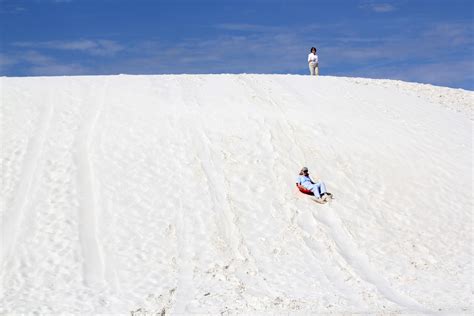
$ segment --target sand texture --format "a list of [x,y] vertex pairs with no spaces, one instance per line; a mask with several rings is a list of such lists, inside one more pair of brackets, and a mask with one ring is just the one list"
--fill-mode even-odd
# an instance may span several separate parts
[[[473,265],[472,144],[474,92],[395,81],[349,78],[284,75],[184,75],[0,78],[1,110],[1,272],[0,313],[165,314],[210,314],[343,313],[380,314],[413,313],[474,314],[472,287]],[[315,179],[322,179],[336,198],[323,206],[297,191],[294,183],[302,166],[307,166]]]

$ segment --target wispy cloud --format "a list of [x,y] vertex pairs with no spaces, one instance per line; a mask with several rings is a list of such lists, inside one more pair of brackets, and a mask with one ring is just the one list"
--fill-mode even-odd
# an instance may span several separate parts
[[[305,58],[310,46],[306,40],[302,40],[300,35],[296,36],[289,31],[281,32],[257,33],[250,32],[246,34],[223,34],[213,38],[204,40],[197,38],[182,39],[178,44],[159,41],[149,41],[133,44],[135,53],[127,52],[135,57],[125,61],[120,65],[136,72],[187,73],[219,73],[223,72],[234,73],[244,72],[257,73],[284,72],[292,72],[302,66],[306,66]],[[277,68],[274,59],[269,56],[277,58]]]
[[84,75],[91,74],[92,70],[79,64],[68,64],[52,63],[54,64],[42,65],[32,66],[30,69],[32,75],[45,76],[52,76],[73,75]]
[[466,60],[473,53],[474,39],[471,34],[474,32],[474,26],[469,22],[464,23],[450,23],[428,24],[407,35],[402,35],[392,32],[387,36],[376,38],[367,38],[362,34],[353,33],[351,37],[347,36],[330,38],[322,48],[328,55],[328,61],[331,63],[348,64],[375,67],[387,63],[401,63],[409,61],[416,62],[428,62],[440,60],[448,61],[453,59],[456,53]]
[[214,26],[215,28],[219,29],[232,31],[251,32],[272,32],[279,31],[283,30],[283,28],[278,26],[271,26],[254,24],[238,23],[224,23],[222,24],[218,24]]
[[394,76],[406,81],[429,82],[441,85],[458,84],[465,80],[469,80],[474,84],[474,63],[466,60],[450,62],[448,67],[446,67],[446,63],[438,62],[413,66],[409,69],[402,72],[399,70]]
[[54,58],[44,55],[38,52],[33,50],[29,50],[18,55],[18,59],[34,65],[48,65],[54,63]]
[[[27,9],[29,5],[28,1],[20,0],[0,0],[0,14],[17,14],[25,12],[30,10]],[[31,2],[41,4],[53,4],[51,5],[62,4],[71,3],[75,0],[28,0]]]
[[69,3],[73,2],[75,0],[35,0],[36,2],[41,3],[50,3],[54,4]]
[[389,12],[396,10],[396,8],[392,5],[387,3],[384,3],[380,4],[375,4],[371,7],[373,11],[380,13]]
[[373,1],[363,1],[359,6],[359,8],[364,9],[370,10],[377,13],[384,13],[391,12],[397,10],[395,6],[391,4],[386,2],[382,3]]
[[65,41],[54,41],[32,42],[19,42],[13,43],[13,46],[36,49],[68,50],[77,51],[83,52],[91,55],[100,56],[112,56],[124,49],[124,47],[114,41],[110,40],[97,40],[81,39],[83,40]]
[[10,56],[5,55],[7,54],[0,53],[0,70],[2,70],[8,67],[17,63],[17,61],[14,57]]
[[15,2],[6,1],[4,0],[0,0],[0,14],[17,14],[26,11],[25,7],[19,3]]
[[6,56],[5,54],[0,54],[0,68],[2,72],[7,70],[9,66],[21,65],[26,68],[29,75],[75,75],[90,74],[92,70],[90,67],[86,67],[78,63],[70,62],[70,63],[58,60],[56,58],[46,55],[34,50],[28,50],[16,54],[15,57]]
[[413,82],[428,83],[444,86],[456,86],[463,85],[471,89],[474,89],[474,63],[467,60],[456,61],[450,62],[448,66],[443,62],[431,62],[413,65],[414,64],[383,65],[373,68],[360,69],[356,71],[347,73],[347,75],[373,78],[390,79],[396,79]]
[[20,54],[19,58],[23,60],[30,65],[30,72],[34,75],[76,75],[87,74],[91,72],[91,69],[77,63],[70,63],[59,61],[57,59],[47,55],[45,55],[33,50]]
[[474,25],[471,21],[470,23],[442,23],[434,25],[429,29],[422,33],[423,37],[429,38],[438,43],[442,43],[442,46],[446,47],[459,46],[468,44],[470,45],[474,44],[474,39],[472,35],[474,32]]

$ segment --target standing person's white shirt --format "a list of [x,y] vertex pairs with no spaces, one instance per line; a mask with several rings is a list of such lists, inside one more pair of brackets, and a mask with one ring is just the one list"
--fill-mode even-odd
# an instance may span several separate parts
[[319,71],[318,56],[316,53],[316,48],[312,47],[311,50],[310,54],[308,56],[308,62],[310,73],[310,75],[319,75]]
[[314,54],[315,53],[310,53],[308,56],[308,62],[311,62],[318,63],[318,55]]

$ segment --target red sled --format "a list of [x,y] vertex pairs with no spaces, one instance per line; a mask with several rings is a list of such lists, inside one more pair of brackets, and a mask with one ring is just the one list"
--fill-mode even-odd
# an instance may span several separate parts
[[314,193],[309,190],[301,185],[297,183],[296,185],[300,192],[301,192],[308,195],[314,195]]

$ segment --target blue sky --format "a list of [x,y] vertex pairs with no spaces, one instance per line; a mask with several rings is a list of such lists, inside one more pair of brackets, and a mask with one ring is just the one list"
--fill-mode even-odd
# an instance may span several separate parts
[[319,1],[289,0],[176,0],[172,1],[108,0],[0,0],[0,24],[1,30],[0,75],[11,76],[119,74],[218,73],[278,73],[307,74],[307,55],[311,46],[318,47],[321,75],[349,76],[398,79],[474,90],[474,0],[323,0]]

